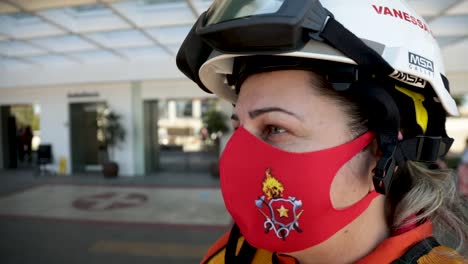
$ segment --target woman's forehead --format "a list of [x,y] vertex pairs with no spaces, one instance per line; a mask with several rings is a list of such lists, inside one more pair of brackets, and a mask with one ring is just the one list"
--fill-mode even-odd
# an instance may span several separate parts
[[241,88],[237,103],[234,109],[234,114],[239,115],[266,108],[280,108],[286,112],[290,112],[295,114],[302,119],[312,121],[327,118],[336,119],[340,115],[344,115],[336,100],[332,100],[325,96],[320,95],[317,91],[324,88],[317,88],[314,84],[313,79],[317,76],[306,71],[288,70],[284,71],[278,71],[255,74],[246,79]]
[[305,104],[310,104],[311,97],[319,93],[314,93],[313,91],[318,88],[313,85],[313,80],[316,76],[307,71],[293,70],[284,70],[280,71],[268,72],[254,74],[248,77],[242,84],[238,98],[237,105],[243,105],[244,103],[255,104],[276,103],[284,107]]

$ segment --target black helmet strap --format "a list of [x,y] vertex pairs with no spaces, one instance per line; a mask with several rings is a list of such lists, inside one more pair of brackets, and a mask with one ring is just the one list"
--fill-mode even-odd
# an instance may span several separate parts
[[404,161],[401,156],[397,155],[398,151],[398,135],[400,128],[400,114],[397,106],[390,94],[385,91],[384,83],[371,78],[368,78],[354,82],[346,92],[353,96],[369,115],[368,125],[370,131],[375,131],[377,142],[382,153],[380,158],[374,171],[373,181],[376,191],[383,194],[388,193],[391,185],[396,166],[402,164]]
[[361,104],[369,115],[369,130],[374,131],[376,134],[378,144],[382,153],[374,172],[373,181],[376,192],[383,194],[389,193],[395,172],[397,171],[399,167],[403,167],[408,160],[431,163],[446,155],[454,140],[447,136],[445,128],[445,112],[440,103],[438,103],[431,98],[424,101],[427,110],[430,118],[428,122],[428,128],[424,135],[413,136],[408,139],[398,141],[398,134],[400,130],[400,112],[394,99],[387,91],[391,91],[394,87],[388,87],[394,83],[390,82],[378,81],[371,78],[363,79],[354,82],[345,93],[349,93],[354,98]]

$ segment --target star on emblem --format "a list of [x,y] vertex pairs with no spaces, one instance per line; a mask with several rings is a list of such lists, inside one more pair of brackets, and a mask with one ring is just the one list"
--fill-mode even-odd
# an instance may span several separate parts
[[287,219],[288,215],[288,211],[290,210],[286,209],[282,204],[281,207],[278,209],[277,210],[280,215],[280,217],[286,217]]

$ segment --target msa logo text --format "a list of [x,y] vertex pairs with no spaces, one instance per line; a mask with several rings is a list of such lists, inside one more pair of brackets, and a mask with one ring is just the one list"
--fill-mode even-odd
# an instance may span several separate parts
[[[413,53],[409,52],[409,59],[410,67],[413,68],[413,67],[410,66],[413,65],[431,72],[434,73],[434,66],[432,61],[421,56]],[[418,70],[419,69],[415,68],[414,69]]]
[[390,76],[398,80],[420,88],[424,88],[426,83],[427,82],[423,79],[406,73],[400,72],[395,72]]

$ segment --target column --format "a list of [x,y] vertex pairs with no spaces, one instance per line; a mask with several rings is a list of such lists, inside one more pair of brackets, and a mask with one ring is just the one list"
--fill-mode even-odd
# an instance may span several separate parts
[[145,171],[144,146],[144,130],[143,107],[143,102],[141,94],[141,82],[137,81],[138,82],[132,82],[131,87],[131,107],[133,123],[132,129],[133,131],[133,153],[134,175],[144,175]]

